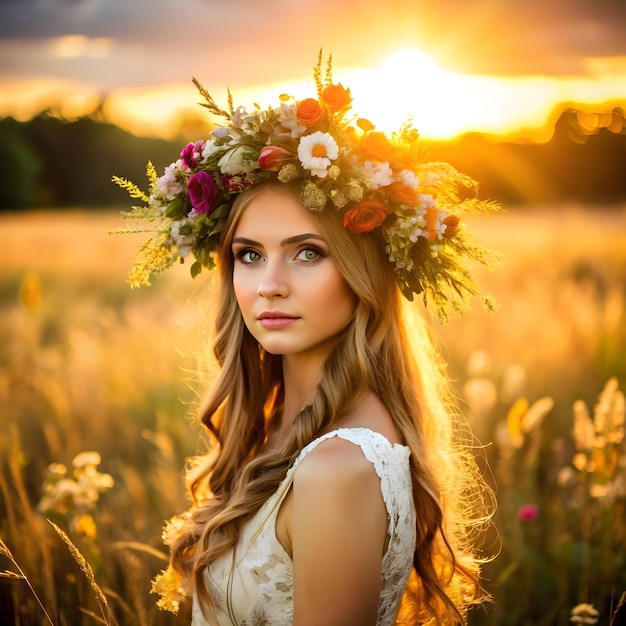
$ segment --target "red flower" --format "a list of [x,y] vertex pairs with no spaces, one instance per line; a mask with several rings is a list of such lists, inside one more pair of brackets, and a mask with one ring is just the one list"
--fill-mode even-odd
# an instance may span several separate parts
[[210,213],[217,207],[221,198],[221,193],[217,183],[213,177],[206,172],[202,171],[196,173],[190,177],[187,183],[188,191],[192,206],[197,213]]
[[348,106],[351,104],[352,100],[349,89],[344,88],[340,83],[335,85],[328,85],[322,92],[321,97],[322,101],[333,114]]
[[308,127],[312,126],[323,120],[325,116],[325,112],[317,100],[311,98],[307,98],[297,103],[297,111],[296,116],[298,123]]
[[285,148],[277,146],[266,146],[261,150],[258,161],[260,169],[267,171],[278,171],[286,164],[295,161],[295,155]]
[[385,220],[389,213],[387,206],[382,202],[375,200],[363,200],[357,204],[344,214],[344,227],[356,233],[369,232],[381,224]]

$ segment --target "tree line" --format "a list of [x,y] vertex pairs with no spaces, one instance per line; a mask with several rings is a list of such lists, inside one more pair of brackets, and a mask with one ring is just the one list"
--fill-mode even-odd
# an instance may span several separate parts
[[[466,134],[453,141],[423,141],[428,159],[448,161],[463,172],[480,181],[480,195],[500,202],[506,205],[572,203],[615,205],[626,202],[626,125],[621,107],[596,115],[584,114],[572,106],[563,109],[555,124],[552,138],[544,143],[512,142],[481,134]],[[26,122],[19,122],[10,117],[0,120],[0,209],[9,210],[54,207],[102,208],[129,204],[125,192],[111,183],[111,176],[116,173],[144,187],[146,163],[151,160],[159,172],[175,158],[185,141],[196,140],[196,136],[173,140],[138,137],[94,116],[65,121],[45,112]]]

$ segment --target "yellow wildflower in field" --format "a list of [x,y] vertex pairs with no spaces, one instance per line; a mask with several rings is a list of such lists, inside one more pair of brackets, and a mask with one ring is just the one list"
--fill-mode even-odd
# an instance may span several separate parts
[[173,264],[175,258],[166,246],[169,237],[164,233],[159,233],[151,238],[141,247],[137,258],[133,266],[128,274],[127,281],[132,288],[137,288],[143,285],[150,286],[150,278],[152,274],[159,274]]
[[182,578],[180,574],[170,566],[166,570],[162,570],[160,574],[155,577],[152,582],[151,593],[159,594],[161,597],[157,602],[158,608],[169,611],[176,614],[180,608],[180,604],[187,595],[184,587]]
[[20,287],[20,302],[28,311],[33,311],[39,308],[42,300],[42,288],[40,279],[35,273],[27,273],[23,278]]
[[79,517],[75,520],[75,528],[77,532],[88,539],[92,540],[96,538],[97,534],[97,527],[95,522],[92,516],[88,514],[84,514]]

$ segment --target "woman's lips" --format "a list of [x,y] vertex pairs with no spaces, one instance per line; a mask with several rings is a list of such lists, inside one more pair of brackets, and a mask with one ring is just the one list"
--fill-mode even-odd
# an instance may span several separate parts
[[295,323],[300,318],[281,312],[263,312],[257,318],[261,326],[266,329],[272,330],[285,328]]

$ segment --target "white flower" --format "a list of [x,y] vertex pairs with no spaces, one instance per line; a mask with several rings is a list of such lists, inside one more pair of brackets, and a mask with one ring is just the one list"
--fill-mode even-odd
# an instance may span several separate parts
[[429,194],[418,194],[418,204],[421,209],[425,209],[433,207],[436,203],[433,197]]
[[282,127],[290,130],[292,138],[297,138],[306,130],[306,126],[299,124],[296,116],[297,112],[297,108],[295,104],[282,103],[275,111]]
[[218,146],[214,140],[206,142],[202,151],[202,158],[205,162],[212,154],[224,148],[222,146]]
[[439,252],[443,249],[443,245],[441,244],[431,244],[430,249],[430,256],[433,258],[437,258]]
[[259,133],[261,120],[258,113],[248,113],[244,106],[240,106],[234,112],[232,120],[232,126],[240,131],[243,135],[255,136]]
[[241,129],[246,121],[251,117],[243,106],[239,106],[234,112],[232,119],[232,125],[236,128]]
[[447,216],[444,210],[439,210],[437,213],[435,228],[436,234],[436,239],[441,240],[448,226],[443,222]]
[[398,176],[399,181],[408,186],[414,189],[417,189],[419,185],[419,181],[416,175],[412,170],[403,169]]
[[182,170],[182,161],[180,159],[175,162],[167,166],[163,175],[158,179],[157,184],[159,189],[163,195],[170,199],[172,199],[178,194],[182,192],[183,188],[180,182],[177,178],[177,174]]
[[226,152],[220,159],[218,163],[221,172],[226,175],[233,175],[249,173],[254,171],[258,166],[258,156],[248,148],[239,144]]
[[73,466],[77,469],[81,469],[90,466],[98,466],[101,462],[101,456],[98,452],[94,451],[84,451],[75,456],[72,462]]
[[571,612],[570,621],[575,623],[588,624],[597,624],[599,613],[592,604],[582,603],[573,608]]
[[371,189],[376,189],[380,187],[388,186],[393,180],[393,172],[388,162],[379,162],[365,161],[363,168],[367,174],[368,187]]
[[[181,226],[191,223],[188,221],[178,221],[173,223],[170,229],[170,237],[175,244],[181,257],[186,257],[194,243],[194,238],[193,234],[180,234]],[[193,209],[190,215],[193,213]]]
[[305,136],[301,138],[298,147],[298,156],[302,165],[305,169],[310,170],[312,175],[321,178],[325,178],[332,161],[338,157],[339,149],[337,143],[331,135],[320,131],[316,131],[310,135]]
[[229,129],[226,127],[219,127],[215,129],[210,133],[213,137],[218,138],[223,138],[228,136],[229,134]]

